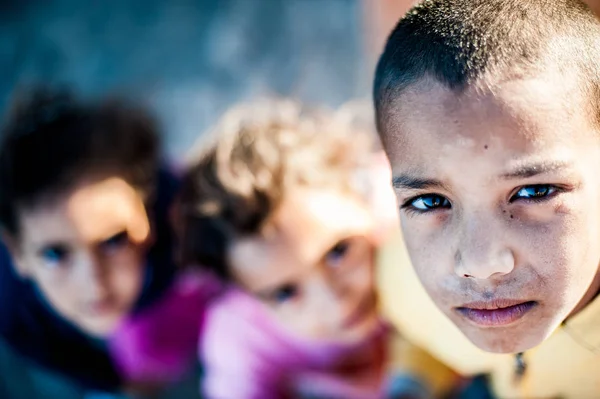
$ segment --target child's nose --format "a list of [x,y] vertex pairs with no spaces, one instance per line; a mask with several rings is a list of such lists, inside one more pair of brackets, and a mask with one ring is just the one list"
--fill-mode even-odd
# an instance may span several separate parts
[[93,253],[89,253],[81,256],[78,267],[80,272],[79,273],[80,282],[90,295],[88,296],[95,296],[96,294],[103,293],[106,289],[105,268],[102,261],[99,256],[98,256]]
[[460,277],[465,278],[488,279],[508,274],[514,269],[515,263],[513,252],[506,243],[502,240],[503,235],[500,226],[490,218],[483,218],[479,215],[463,223],[459,235],[458,243],[454,257],[454,269],[456,274]]
[[330,328],[336,328],[345,316],[347,312],[346,309],[347,296],[344,291],[340,286],[339,282],[334,281],[328,273],[320,273],[312,277],[310,284],[310,291],[306,293],[311,300],[311,309],[318,315],[322,315],[323,323],[327,324]]

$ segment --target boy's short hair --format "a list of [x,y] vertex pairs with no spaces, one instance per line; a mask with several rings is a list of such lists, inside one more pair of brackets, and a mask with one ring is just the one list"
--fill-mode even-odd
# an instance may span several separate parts
[[17,98],[8,121],[3,130],[0,145],[0,226],[9,234],[18,235],[19,227],[18,211],[23,207],[31,207],[54,198],[87,178],[101,178],[111,174],[117,174],[138,189],[150,195],[159,165],[159,138],[154,121],[141,109],[121,101],[109,101],[97,104],[78,101],[68,90],[55,90],[45,87],[38,87]]
[[522,77],[541,71],[549,66],[562,73],[577,71],[584,96],[589,98],[594,121],[600,121],[600,23],[587,6],[576,0],[426,0],[408,12],[391,33],[377,66],[374,87],[374,96],[377,124],[380,132],[387,119],[387,107],[403,90],[427,76],[434,78],[452,90],[459,91],[473,85],[493,85],[505,79]]
[[358,129],[351,112],[327,112],[307,109],[292,101],[279,100],[258,102],[239,106],[226,113],[207,144],[202,142],[200,152],[195,154],[184,179],[179,215],[183,225],[183,261],[189,264],[197,264],[210,269],[222,278],[228,278],[227,251],[232,240],[244,236],[260,233],[273,212],[293,188],[302,187],[345,190],[366,195],[367,181],[360,181],[360,168],[368,164],[375,136],[366,129]]

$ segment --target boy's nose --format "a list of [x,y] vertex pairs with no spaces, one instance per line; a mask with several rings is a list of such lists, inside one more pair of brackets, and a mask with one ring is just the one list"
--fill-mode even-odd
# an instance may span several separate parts
[[459,235],[459,242],[454,257],[454,268],[455,272],[459,277],[481,279],[488,279],[508,274],[514,269],[515,263],[513,252],[509,247],[502,239],[502,235],[493,221],[479,218],[473,218],[464,224],[462,230]]

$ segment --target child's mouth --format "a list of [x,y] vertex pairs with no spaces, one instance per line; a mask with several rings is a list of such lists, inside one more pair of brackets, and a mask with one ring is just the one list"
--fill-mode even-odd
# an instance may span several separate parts
[[94,316],[104,316],[108,314],[113,310],[114,306],[111,300],[98,300],[88,304],[87,309],[88,313]]
[[539,304],[535,301],[512,300],[502,299],[489,302],[473,302],[460,307],[455,308],[456,312],[481,327],[496,327],[509,325],[523,318],[527,313]]

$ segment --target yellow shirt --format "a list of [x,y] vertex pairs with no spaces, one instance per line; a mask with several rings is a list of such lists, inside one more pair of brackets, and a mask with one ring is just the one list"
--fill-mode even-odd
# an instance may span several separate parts
[[[423,349],[459,373],[466,376],[482,373],[490,374],[493,392],[500,398],[600,398],[600,299],[595,300],[553,333],[545,342],[523,354],[527,370],[521,378],[517,377],[515,355],[487,353],[474,346],[434,304],[420,283],[410,264],[402,239],[398,235],[380,251],[378,281],[383,311],[400,332],[410,343]],[[401,359],[406,350],[401,351],[396,363],[428,379],[438,387],[440,386],[439,366],[417,364],[421,358],[413,356]]]

